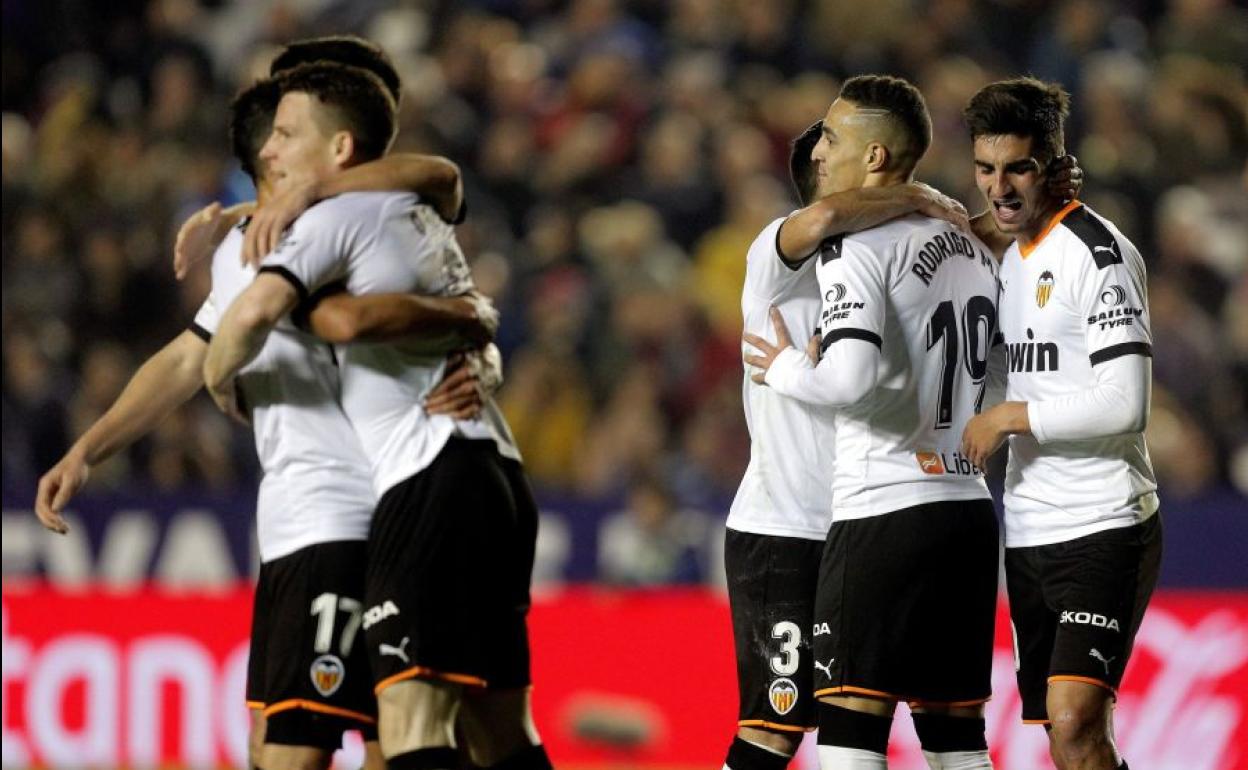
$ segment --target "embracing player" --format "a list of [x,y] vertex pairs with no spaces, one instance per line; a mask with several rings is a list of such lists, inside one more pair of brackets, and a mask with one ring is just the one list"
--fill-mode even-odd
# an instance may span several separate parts
[[[359,729],[368,741],[367,767],[381,767],[375,736],[376,711],[366,655],[347,628],[362,615],[364,541],[375,502],[367,460],[338,404],[337,370],[326,343],[289,326],[276,333],[238,382],[264,474],[257,501],[257,529],[262,563],[254,610],[246,697],[254,715],[249,754],[254,767],[326,768],[344,729]],[[213,257],[213,289],[191,327],[145,363],[111,407],[40,481],[35,511],[49,529],[65,531],[61,512],[86,481],[88,470],[145,435],[202,387],[202,365],[221,310],[255,275],[241,263],[244,226],[231,229]],[[346,342],[361,336],[432,334],[474,345],[488,335],[497,319],[476,319],[479,306],[470,301],[394,295],[361,298],[340,294],[327,300],[307,315],[310,326],[331,341]],[[255,181],[262,204],[269,200],[270,184],[257,155],[271,128],[279,93],[274,81],[262,81],[243,91],[231,105],[231,135],[236,158]],[[427,158],[421,172],[406,181],[433,198],[456,189],[454,165]],[[384,69],[390,66],[362,41],[350,59]],[[389,164],[360,175],[365,182],[404,177]],[[462,367],[441,389],[447,394],[470,373]],[[444,407],[449,413],[475,408],[470,397]],[[316,40],[294,44],[304,54],[316,53]],[[338,39],[332,52],[342,53],[343,42]]]
[[[804,732],[816,727],[811,646],[816,588],[823,543],[832,521],[832,473],[835,446],[834,417],[830,409],[787,398],[745,376],[742,397],[751,441],[751,458],[726,521],[725,564],[736,648],[739,696],[738,728],[724,764],[731,770],[783,770],[800,744]],[[966,227],[963,207],[922,184],[907,184],[832,192],[821,197],[812,152],[823,134],[820,120],[794,141],[790,161],[791,177],[804,208],[771,222],[757,237],[747,253],[742,302],[745,331],[762,337],[771,333],[770,307],[775,306],[799,340],[813,336],[821,304],[813,257],[824,239],[873,226],[918,211]]]
[[[924,752],[933,767],[991,768],[984,735],[983,704],[989,697],[999,547],[996,519],[980,469],[958,450],[962,430],[983,397],[996,322],[997,264],[986,247],[967,232],[940,219],[913,214],[861,232],[823,241],[815,258],[820,297],[820,361],[793,347],[781,316],[773,309],[778,345],[750,333],[745,340],[763,353],[746,359],[761,370],[754,379],[802,401],[836,408],[833,518],[820,563],[813,627],[820,763],[825,770],[884,768],[892,716],[897,700],[909,701]],[[908,183],[931,138],[930,120],[922,97],[912,85],[897,78],[871,75],[849,79],[827,112],[813,157],[823,193]],[[810,458],[789,454],[786,463],[810,462]]]
[[[369,534],[363,623],[379,704],[379,739],[389,769],[459,767],[455,734],[462,729],[471,761],[478,766],[525,770],[551,767],[531,719],[526,615],[538,515],[507,425],[489,398],[478,418],[460,420],[425,413],[420,402],[441,376],[445,361],[421,348],[402,344],[355,344],[341,350],[342,405],[372,464],[374,487],[380,496]],[[231,410],[233,380],[298,302],[339,281],[352,293],[413,292],[450,298],[473,290],[471,276],[450,224],[414,195],[356,193],[331,198],[309,208],[265,261],[256,279],[227,310],[205,360],[204,378],[218,405]],[[281,78],[283,96],[262,157],[284,186],[332,176],[383,153],[395,130],[395,106],[373,76],[352,68],[316,63],[297,68]]]
[[1112,704],[1160,568],[1161,526],[1155,480],[1143,434],[1148,415],[1151,386],[1151,337],[1144,262],[1138,250],[1113,224],[1077,200],[1066,202],[1045,189],[1044,164],[1062,151],[1070,97],[1057,85],[1024,78],[990,84],[973,97],[964,113],[974,145],[976,179],[999,229],[1015,238],[1002,263],[1001,329],[1008,354],[1007,400],[973,419],[966,427],[963,447],[972,461],[981,464],[1009,437],[1010,448],[1005,490],[1006,572],[1024,720],[1047,726],[1053,760],[1061,770],[1108,770],[1125,767],[1112,740]]

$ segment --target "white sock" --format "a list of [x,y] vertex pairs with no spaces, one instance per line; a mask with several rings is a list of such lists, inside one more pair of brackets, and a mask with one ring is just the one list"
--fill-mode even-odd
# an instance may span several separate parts
[[821,770],[887,770],[887,759],[886,755],[862,749],[839,746],[817,745],[817,754]]
[[923,751],[924,756],[931,770],[992,770],[993,766],[989,756],[989,752],[985,750],[944,752],[935,752]]

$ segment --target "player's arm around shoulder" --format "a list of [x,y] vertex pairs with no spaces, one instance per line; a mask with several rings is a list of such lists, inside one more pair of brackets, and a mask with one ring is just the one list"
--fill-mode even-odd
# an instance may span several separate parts
[[354,192],[412,192],[433,207],[446,222],[458,223],[465,215],[462,175],[458,166],[447,158],[413,153],[396,153],[345,170],[339,174],[294,185],[255,211],[244,242],[243,257],[246,263],[257,267],[265,256],[277,247],[283,232],[313,205],[338,195]]
[[964,229],[969,229],[965,208],[959,203],[927,185],[912,182],[906,184],[857,189],[834,193],[818,200],[786,218],[781,226],[777,240],[778,251],[786,261],[799,263],[812,256],[826,239],[840,235],[860,232],[908,214],[918,213],[947,221]]

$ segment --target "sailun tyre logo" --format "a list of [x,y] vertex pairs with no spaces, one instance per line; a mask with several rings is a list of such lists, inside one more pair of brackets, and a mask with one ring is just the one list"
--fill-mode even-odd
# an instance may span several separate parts
[[798,697],[798,691],[793,681],[787,678],[778,678],[772,682],[769,688],[769,701],[774,711],[781,716],[790,712],[796,704]]
[[1122,304],[1126,301],[1126,293],[1124,288],[1120,285],[1112,285],[1099,296],[1102,304],[1110,306],[1118,306]]
[[825,295],[825,301],[830,304],[837,304],[846,297],[847,290],[844,284],[836,283],[831,286]]
[[1045,270],[1038,279],[1036,290],[1036,301],[1038,307],[1043,308],[1048,303],[1051,296],[1055,280],[1053,272]]
[[341,660],[335,655],[328,654],[320,656],[314,660],[311,666],[311,679],[316,690],[324,697],[328,697],[338,690],[345,678],[345,668]]

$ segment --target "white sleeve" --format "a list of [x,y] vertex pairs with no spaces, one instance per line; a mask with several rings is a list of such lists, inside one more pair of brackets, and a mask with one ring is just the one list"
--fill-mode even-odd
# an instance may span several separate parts
[[1126,355],[1112,358],[1093,368],[1096,383],[1091,389],[1058,398],[1029,402],[1027,406],[1031,432],[1039,442],[1083,440],[1140,432],[1147,426],[1151,393],[1151,358],[1139,355]]
[[809,403],[838,406],[846,406],[857,402],[871,392],[877,383],[888,296],[888,283],[884,267],[886,259],[855,239],[845,238],[829,243],[820,253],[819,283],[823,303],[820,315],[821,359],[818,366],[813,365],[801,350],[785,351],[773,362],[765,381],[779,392]]
[[335,199],[328,199],[310,208],[292,224],[275,249],[262,262],[259,272],[271,272],[279,274],[294,286],[302,303],[312,293],[327,284],[345,278],[350,253],[361,223],[350,221],[341,216],[339,207],[334,206]]
[[745,291],[769,303],[787,292],[794,283],[812,269],[814,261],[808,257],[797,263],[786,262],[782,256],[779,245],[779,232],[786,218],[777,218],[762,230],[749,247],[746,258]]
[[215,292],[210,291],[208,296],[197,311],[189,327],[191,331],[206,342],[210,342],[218,327],[221,315],[215,296]]
[[781,352],[766,374],[766,383],[783,395],[811,404],[838,407],[851,405],[869,394],[877,382],[880,348],[869,342],[858,339],[848,338],[830,347],[816,367],[804,352],[790,347]]
[[1147,301],[1146,272],[1142,257],[1128,239],[1117,235],[1089,213],[1075,223],[1091,255],[1078,254],[1079,262],[1075,269],[1078,278],[1072,285],[1075,306],[1084,318],[1086,347],[1093,367],[1120,356],[1129,355],[1151,356],[1151,330]]

